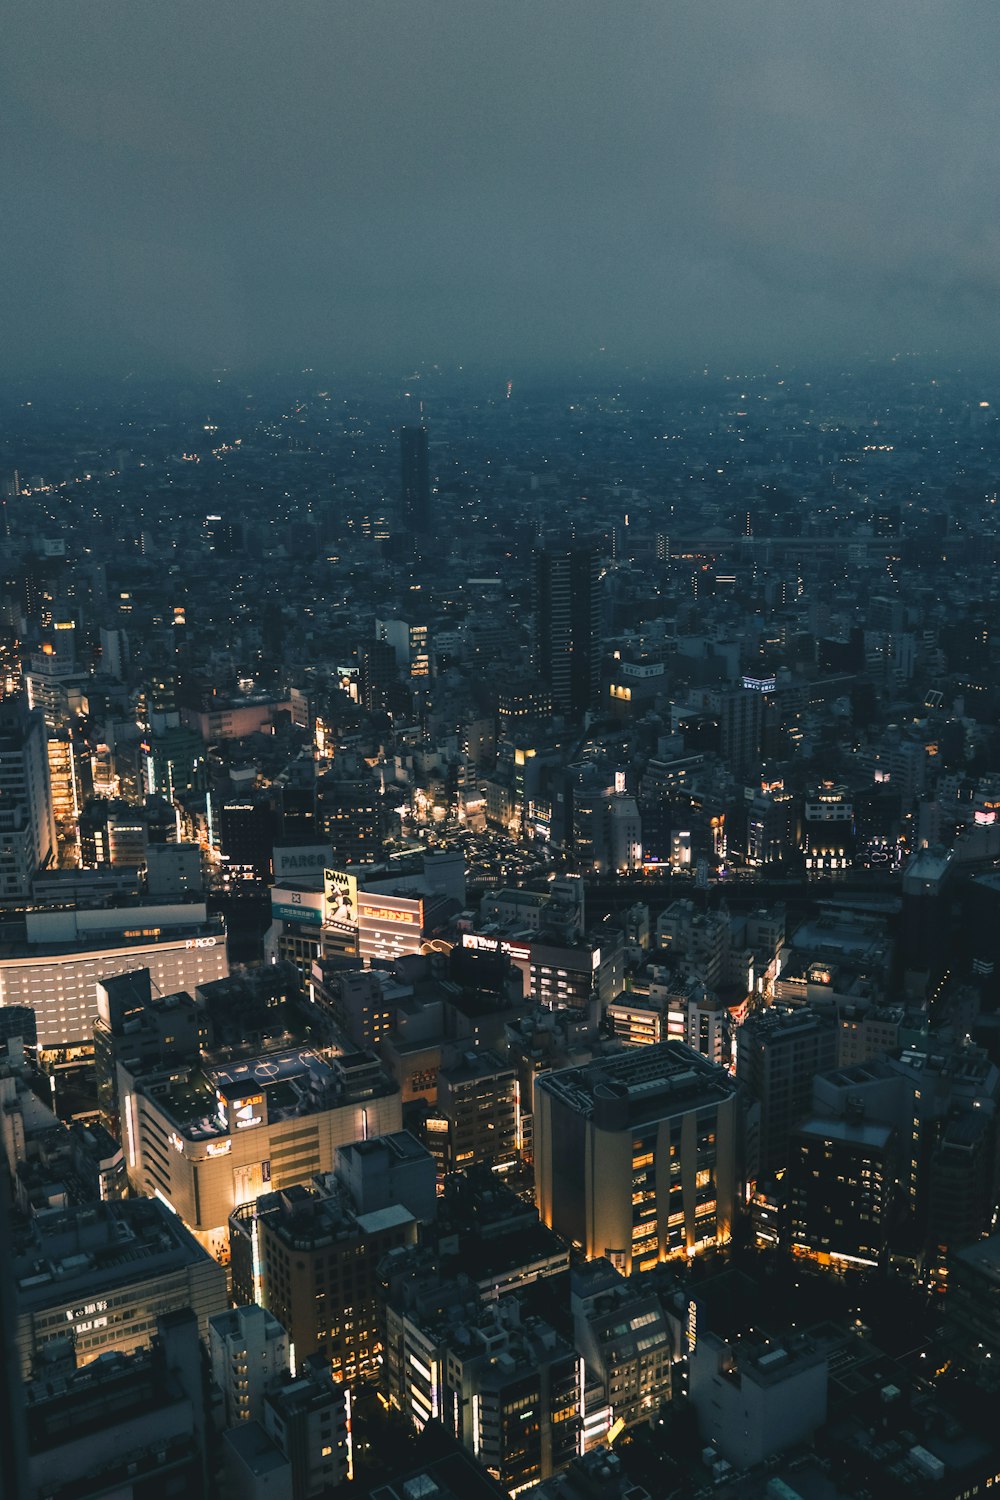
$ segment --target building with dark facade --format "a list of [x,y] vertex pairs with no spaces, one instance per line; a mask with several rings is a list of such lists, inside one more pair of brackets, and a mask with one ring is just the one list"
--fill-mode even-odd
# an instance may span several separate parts
[[430,483],[427,428],[420,426],[403,426],[400,433],[401,477],[401,507],[404,527],[419,537],[425,537],[432,532],[431,488]]
[[538,675],[551,689],[553,712],[576,717],[598,705],[600,685],[600,644],[601,614],[599,557],[594,548],[581,546],[563,550],[544,550],[536,553],[533,584],[534,629],[534,664]]

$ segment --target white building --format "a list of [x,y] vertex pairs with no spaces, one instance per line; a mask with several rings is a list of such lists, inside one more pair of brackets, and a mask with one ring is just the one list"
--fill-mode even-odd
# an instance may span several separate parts
[[217,1314],[208,1321],[209,1351],[213,1380],[223,1394],[226,1426],[262,1418],[265,1397],[289,1368],[289,1338],[287,1332],[270,1312],[256,1305],[244,1305]]
[[42,1050],[91,1046],[97,1012],[97,985],[101,978],[148,967],[155,989],[164,994],[192,991],[201,984],[229,976],[225,929],[217,917],[210,920],[203,902],[87,910],[37,911],[26,914],[27,942],[0,956],[0,1006],[29,1006],[35,1013],[39,1046]]

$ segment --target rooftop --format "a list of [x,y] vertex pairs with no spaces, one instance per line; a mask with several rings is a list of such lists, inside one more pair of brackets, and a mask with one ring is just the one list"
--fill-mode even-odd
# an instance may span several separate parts
[[95,1297],[111,1286],[160,1277],[208,1257],[179,1219],[157,1200],[143,1198],[76,1208],[49,1210],[36,1215],[25,1229],[15,1235],[14,1270],[21,1313],[31,1313],[55,1305]]

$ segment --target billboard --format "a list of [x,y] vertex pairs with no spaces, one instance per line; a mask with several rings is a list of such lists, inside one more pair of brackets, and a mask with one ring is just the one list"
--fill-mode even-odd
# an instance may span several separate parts
[[358,899],[359,950],[362,958],[393,958],[420,951],[423,934],[423,899],[362,891]]
[[344,872],[325,868],[324,873],[325,925],[342,930],[354,930],[358,923],[358,883],[356,878]]
[[274,883],[279,885],[288,880],[307,883],[319,890],[326,869],[332,853],[328,844],[311,844],[275,846],[273,854]]
[[325,902],[323,894],[318,891],[303,890],[274,886],[271,892],[271,912],[272,920],[316,926],[322,925]]

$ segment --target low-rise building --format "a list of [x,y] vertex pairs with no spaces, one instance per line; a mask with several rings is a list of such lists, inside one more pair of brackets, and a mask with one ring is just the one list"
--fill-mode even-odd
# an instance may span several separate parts
[[78,1365],[86,1363],[109,1351],[128,1353],[147,1345],[160,1317],[185,1307],[195,1311],[201,1336],[207,1338],[209,1317],[226,1309],[228,1298],[225,1272],[162,1202],[146,1198],[57,1210],[36,1215],[15,1237],[13,1269],[18,1304],[17,1339],[23,1375],[30,1375],[47,1343],[70,1339]]

